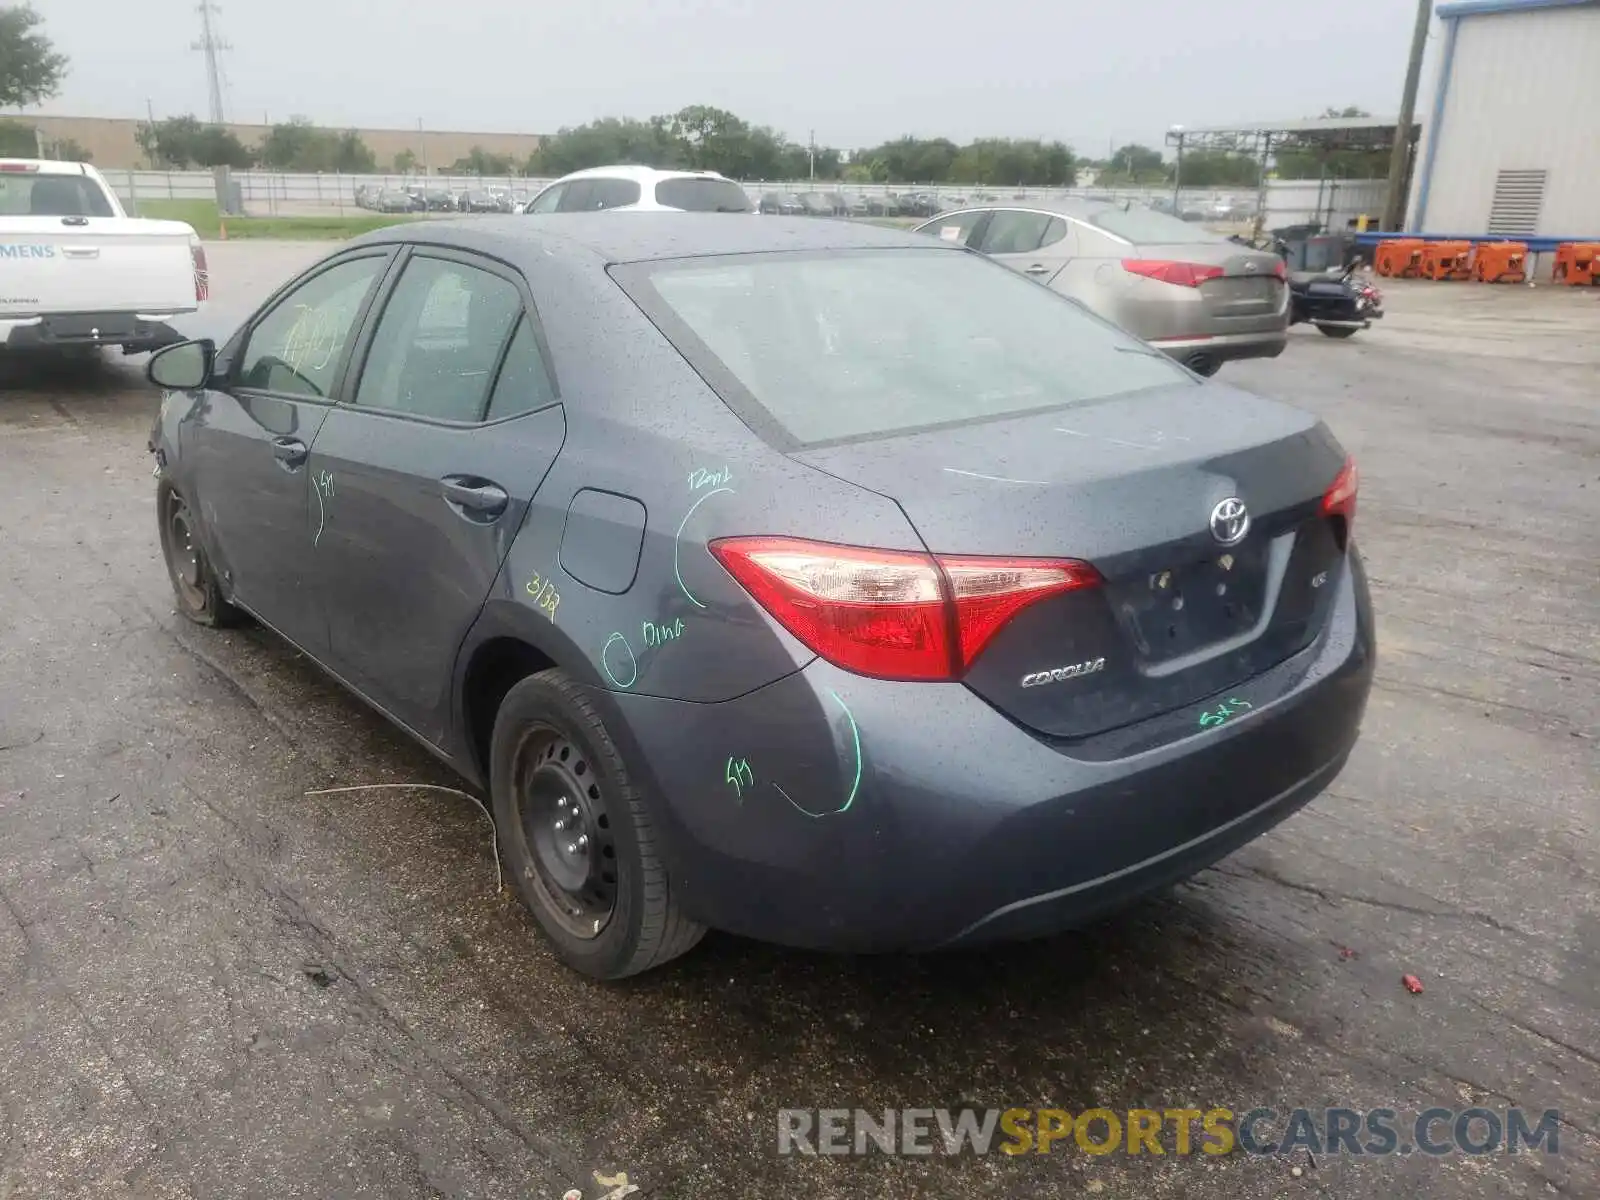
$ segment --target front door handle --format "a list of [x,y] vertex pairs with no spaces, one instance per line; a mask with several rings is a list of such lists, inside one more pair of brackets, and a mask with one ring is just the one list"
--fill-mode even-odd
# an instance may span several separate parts
[[492,482],[464,476],[447,476],[440,480],[442,494],[448,502],[469,513],[482,516],[497,517],[506,510],[509,500],[507,492]]
[[308,448],[305,443],[294,438],[282,437],[274,440],[272,444],[275,458],[291,470],[297,469],[304,464],[308,455]]
[[1032,275],[1044,275],[1050,273],[1050,268],[1045,265],[1036,263],[1025,268],[1025,273]]

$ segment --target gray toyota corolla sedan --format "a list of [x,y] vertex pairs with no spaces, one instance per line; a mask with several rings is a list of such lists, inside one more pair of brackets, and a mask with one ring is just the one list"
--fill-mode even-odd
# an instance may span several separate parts
[[403,225],[348,243],[281,289],[224,345],[193,341],[157,353],[148,371],[166,391],[154,435],[160,539],[182,613],[205,625],[250,615],[272,628],[490,795],[511,879],[564,961],[593,977],[620,978],[690,949],[707,926],[800,946],[863,950],[936,947],[1051,933],[1203,868],[1288,816],[1330,784],[1356,741],[1376,654],[1368,591],[1353,541],[1355,466],[1315,416],[1197,377],[1079,306],[973,252],[910,233],[797,218],[740,222],[699,214],[569,215]]

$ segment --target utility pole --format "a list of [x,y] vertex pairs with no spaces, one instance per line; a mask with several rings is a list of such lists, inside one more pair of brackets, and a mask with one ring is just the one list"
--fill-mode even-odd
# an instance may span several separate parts
[[1383,230],[1394,231],[1400,229],[1404,221],[1407,201],[1406,188],[1416,101],[1432,9],[1432,0],[1418,0],[1416,18],[1398,118],[1391,152]]
[[197,7],[202,19],[202,37],[191,45],[191,49],[204,51],[208,81],[209,119],[212,125],[221,126],[225,120],[223,107],[222,86],[219,53],[232,49],[231,45],[217,37],[212,20],[213,14],[220,10],[209,0],[202,0]]
[[427,149],[425,135],[423,128],[423,121],[420,117],[418,120],[419,142],[422,170],[421,174],[425,177],[429,174]]
[[808,144],[809,172],[811,182],[814,186],[815,180],[815,135],[814,130],[809,131]]

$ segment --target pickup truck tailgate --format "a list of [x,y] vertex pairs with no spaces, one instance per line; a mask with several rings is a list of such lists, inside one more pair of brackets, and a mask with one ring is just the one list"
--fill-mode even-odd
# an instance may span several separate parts
[[161,316],[197,310],[203,291],[191,228],[181,222],[114,217],[0,216],[0,319],[71,313],[133,313]]

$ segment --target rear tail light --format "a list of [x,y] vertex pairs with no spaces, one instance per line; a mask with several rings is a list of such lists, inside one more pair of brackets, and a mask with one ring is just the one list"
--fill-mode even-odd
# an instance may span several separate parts
[[1024,608],[1047,597],[1100,583],[1100,575],[1090,564],[1068,560],[950,556],[860,548],[782,537],[739,537],[715,540],[709,548],[727,570],[773,618],[810,649],[835,665],[862,675],[889,679],[934,681],[959,679],[994,635]]
[[1123,259],[1122,267],[1130,273],[1177,286],[1197,287],[1206,281],[1224,276],[1224,268],[1214,265],[1168,260]]
[[1272,274],[1281,281],[1287,279],[1287,271],[1285,262],[1280,259],[1274,263],[1272,270]]
[[32,173],[39,171],[39,165],[35,162],[0,161],[0,172],[7,173]]
[[198,303],[208,300],[209,287],[207,259],[202,243],[197,239],[192,239],[190,245],[194,277],[195,298]]
[[1343,526],[1339,540],[1342,547],[1348,544],[1357,507],[1359,474],[1353,457],[1347,457],[1345,463],[1324,495],[1320,506],[1323,516],[1329,518],[1341,518]]

